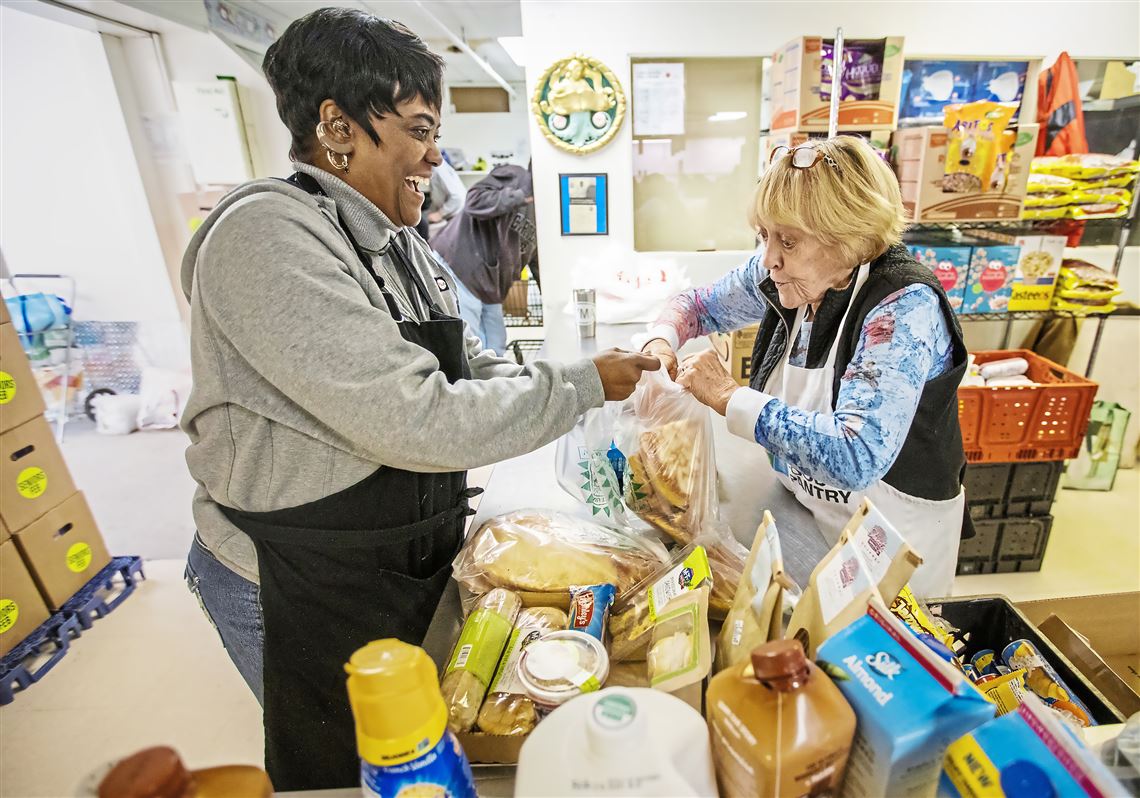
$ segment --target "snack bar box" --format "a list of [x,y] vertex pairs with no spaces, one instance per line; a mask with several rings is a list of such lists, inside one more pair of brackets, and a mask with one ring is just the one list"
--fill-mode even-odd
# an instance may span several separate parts
[[0,656],[5,655],[13,649],[41,624],[48,620],[50,615],[18,551],[14,541],[8,540],[0,544]]
[[[793,39],[773,54],[771,68],[771,130],[828,131],[830,101],[821,98],[823,37],[810,36]],[[883,54],[878,99],[840,101],[838,129],[842,131],[891,130],[896,126],[903,64],[903,36],[875,40],[883,43]]]
[[892,149],[904,207],[909,217],[916,222],[991,221],[1019,218],[1027,189],[1030,163],[1034,155],[1040,125],[1023,123],[1019,128],[1004,192],[946,193],[942,189],[949,132],[944,126],[927,126],[898,130],[893,134]]
[[46,604],[53,609],[58,609],[112,560],[82,492],[77,492],[64,502],[33,523],[14,534],[14,540],[21,553]]
[[0,322],[0,432],[5,432],[43,414],[45,410],[43,398],[13,324]]
[[758,334],[759,325],[755,324],[730,333],[714,333],[708,336],[722,363],[740,386],[748,386],[751,373],[751,361],[756,338]]
[[47,421],[41,416],[0,434],[0,515],[13,535],[38,519],[76,492],[76,488]]

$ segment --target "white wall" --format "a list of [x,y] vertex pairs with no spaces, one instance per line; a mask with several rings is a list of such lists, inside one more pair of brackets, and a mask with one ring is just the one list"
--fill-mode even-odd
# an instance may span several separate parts
[[514,155],[509,159],[510,163],[526,167],[530,156],[529,119],[528,112],[529,100],[525,84],[511,84],[517,95],[511,102],[509,113],[455,113],[446,98],[442,118],[442,146],[462,149],[469,163],[473,163],[479,156],[492,163],[491,152],[513,151]]
[[[527,95],[533,92],[538,77],[553,60],[581,51],[609,65],[629,94],[631,57],[768,55],[794,36],[829,33],[841,25],[848,37],[906,36],[905,50],[912,54],[1035,55],[1051,60],[1064,49],[1073,56],[1134,57],[1140,53],[1140,2],[1080,2],[1050,6],[1013,2],[993,2],[960,8],[941,2],[633,2],[614,0],[601,7],[575,2],[522,2],[522,24],[527,46]],[[684,266],[695,284],[711,281],[741,262],[748,253],[637,253],[633,251],[631,126],[628,119],[614,141],[602,151],[583,157],[563,153],[545,142],[532,120],[530,124],[535,176],[536,211],[546,313],[561,313],[569,298],[575,267],[600,262],[622,267],[668,258]],[[1118,402],[1138,413],[1129,439],[1134,442],[1140,429],[1140,394],[1136,353],[1140,351],[1140,320],[1123,318],[1108,321],[1092,377],[1101,383],[1100,397]],[[577,171],[604,172],[610,175],[610,235],[605,237],[560,237],[557,173]],[[976,349],[1000,345],[1001,323],[968,324],[967,342]],[[1121,269],[1126,298],[1140,301],[1140,254],[1133,247]],[[1072,362],[1073,369],[1083,373],[1096,323],[1085,321]],[[1111,262],[1111,252],[1100,249],[1078,254],[1106,266]],[[1010,342],[1019,345],[1029,323],[1018,323]],[[1080,20],[1098,20],[1098,25],[1082,24]]]
[[3,146],[0,150],[0,201],[3,211],[0,240],[10,272],[64,273],[74,276],[78,285],[77,318],[92,320],[178,321],[178,311],[163,265],[163,258],[100,35],[4,6],[0,8],[0,115],[3,119]]

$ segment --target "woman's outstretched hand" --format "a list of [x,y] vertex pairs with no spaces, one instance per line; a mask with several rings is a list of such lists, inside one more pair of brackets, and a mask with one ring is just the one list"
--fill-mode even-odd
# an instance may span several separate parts
[[702,403],[724,416],[732,394],[740,387],[724,367],[720,361],[716,351],[710,349],[687,357],[682,361],[676,380],[681,386],[687,389]]

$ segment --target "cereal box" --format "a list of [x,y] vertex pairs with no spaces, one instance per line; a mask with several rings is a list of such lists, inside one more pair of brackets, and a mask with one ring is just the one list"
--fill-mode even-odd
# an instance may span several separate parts
[[1088,749],[1075,740],[1051,711],[1031,695],[1015,711],[988,722],[953,743],[946,752],[938,795],[968,798],[1011,795],[1095,796],[1126,795],[1126,791]]
[[1066,236],[1020,236],[1013,241],[1021,250],[1016,268],[1009,307],[1010,311],[1032,311],[1049,309],[1062,260],[1066,241]]
[[974,245],[971,255],[970,273],[961,312],[968,314],[1003,313],[1008,311],[1021,248],[1017,246],[993,245]]
[[955,312],[961,312],[964,299],[969,271],[971,246],[949,246],[913,244],[907,247],[919,263],[931,269],[941,284],[949,299],[950,304]]
[[934,796],[946,751],[951,743],[994,717],[995,708],[962,674],[932,652],[883,606],[873,602],[865,614],[823,643],[817,657],[848,677],[834,680],[857,715],[857,728],[842,792],[844,796]]

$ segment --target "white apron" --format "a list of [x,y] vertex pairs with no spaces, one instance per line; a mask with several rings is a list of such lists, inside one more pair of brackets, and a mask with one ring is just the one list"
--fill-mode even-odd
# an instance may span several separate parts
[[[839,533],[865,497],[869,498],[893,524],[924,560],[909,583],[917,596],[938,597],[951,595],[965,505],[964,489],[952,500],[933,501],[905,494],[880,480],[863,492],[844,490],[819,482],[773,454],[773,466],[780,480],[813,515],[826,540],[832,545],[838,540]],[[839,343],[850,309],[849,305],[839,325],[835,341],[822,368],[812,369],[790,365],[788,359],[796,343],[806,311],[804,307],[797,311],[784,356],[767,381],[766,391],[791,406],[810,412],[833,413],[832,396],[835,364]],[[859,267],[852,298],[856,297],[870,272],[869,263]]]

